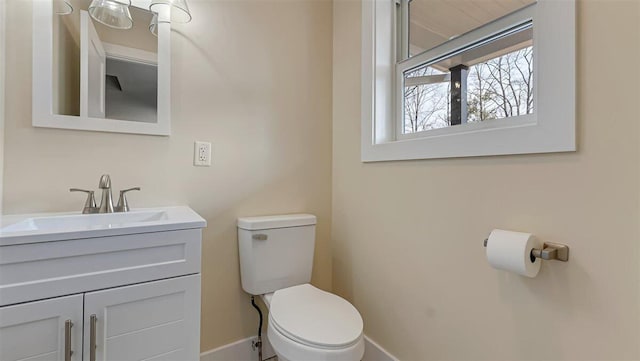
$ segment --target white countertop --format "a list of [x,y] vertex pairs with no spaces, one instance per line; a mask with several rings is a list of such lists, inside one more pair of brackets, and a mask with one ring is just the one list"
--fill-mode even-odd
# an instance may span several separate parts
[[88,238],[144,233],[200,228],[206,227],[206,221],[192,209],[186,206],[133,209],[129,212],[123,213],[97,214],[83,214],[76,212],[9,215],[0,217],[0,247],[21,244]]

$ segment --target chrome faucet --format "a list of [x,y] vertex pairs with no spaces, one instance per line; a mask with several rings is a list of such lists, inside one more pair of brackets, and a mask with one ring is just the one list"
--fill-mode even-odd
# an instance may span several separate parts
[[105,174],[100,177],[99,187],[102,191],[101,202],[97,207],[94,195],[94,191],[74,188],[69,189],[72,192],[83,192],[87,193],[87,198],[83,210],[83,214],[103,213],[126,212],[130,210],[126,196],[126,193],[133,190],[141,191],[140,187],[131,188],[120,191],[120,196],[117,204],[114,208],[111,187],[111,180],[109,175]]
[[106,174],[101,176],[99,184],[99,188],[102,189],[102,195],[98,213],[113,213],[114,211],[112,195],[111,188],[111,181],[109,175]]

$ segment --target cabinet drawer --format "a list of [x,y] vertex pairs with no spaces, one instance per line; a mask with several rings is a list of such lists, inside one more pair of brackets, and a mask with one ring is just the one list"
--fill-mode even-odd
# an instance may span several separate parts
[[22,302],[101,289],[183,275],[199,273],[201,266],[200,254],[201,244],[201,229],[196,229],[106,237],[92,238],[0,247],[0,306]]

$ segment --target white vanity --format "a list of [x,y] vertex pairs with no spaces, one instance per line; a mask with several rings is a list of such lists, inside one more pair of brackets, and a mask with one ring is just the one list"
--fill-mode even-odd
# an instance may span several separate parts
[[199,360],[200,321],[201,229],[206,226],[205,220],[187,206],[137,210],[125,213],[83,215],[75,213],[3,217],[0,226],[0,360],[83,360],[87,361],[128,360]]

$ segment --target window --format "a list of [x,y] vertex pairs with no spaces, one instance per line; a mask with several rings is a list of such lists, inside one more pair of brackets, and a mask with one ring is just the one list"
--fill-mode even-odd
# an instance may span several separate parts
[[[415,69],[403,70],[404,90],[400,105],[403,110],[402,119],[398,135],[410,134],[462,124],[505,118],[513,118],[521,115],[532,114],[534,109],[533,74],[533,52],[531,23],[527,22],[514,30],[499,34],[483,45],[475,46],[443,59],[423,65]],[[400,63],[398,68],[403,69]]]
[[376,0],[363,3],[363,81],[362,160],[370,161],[569,151],[575,150],[575,3],[567,0],[468,0],[446,1],[420,0]]

